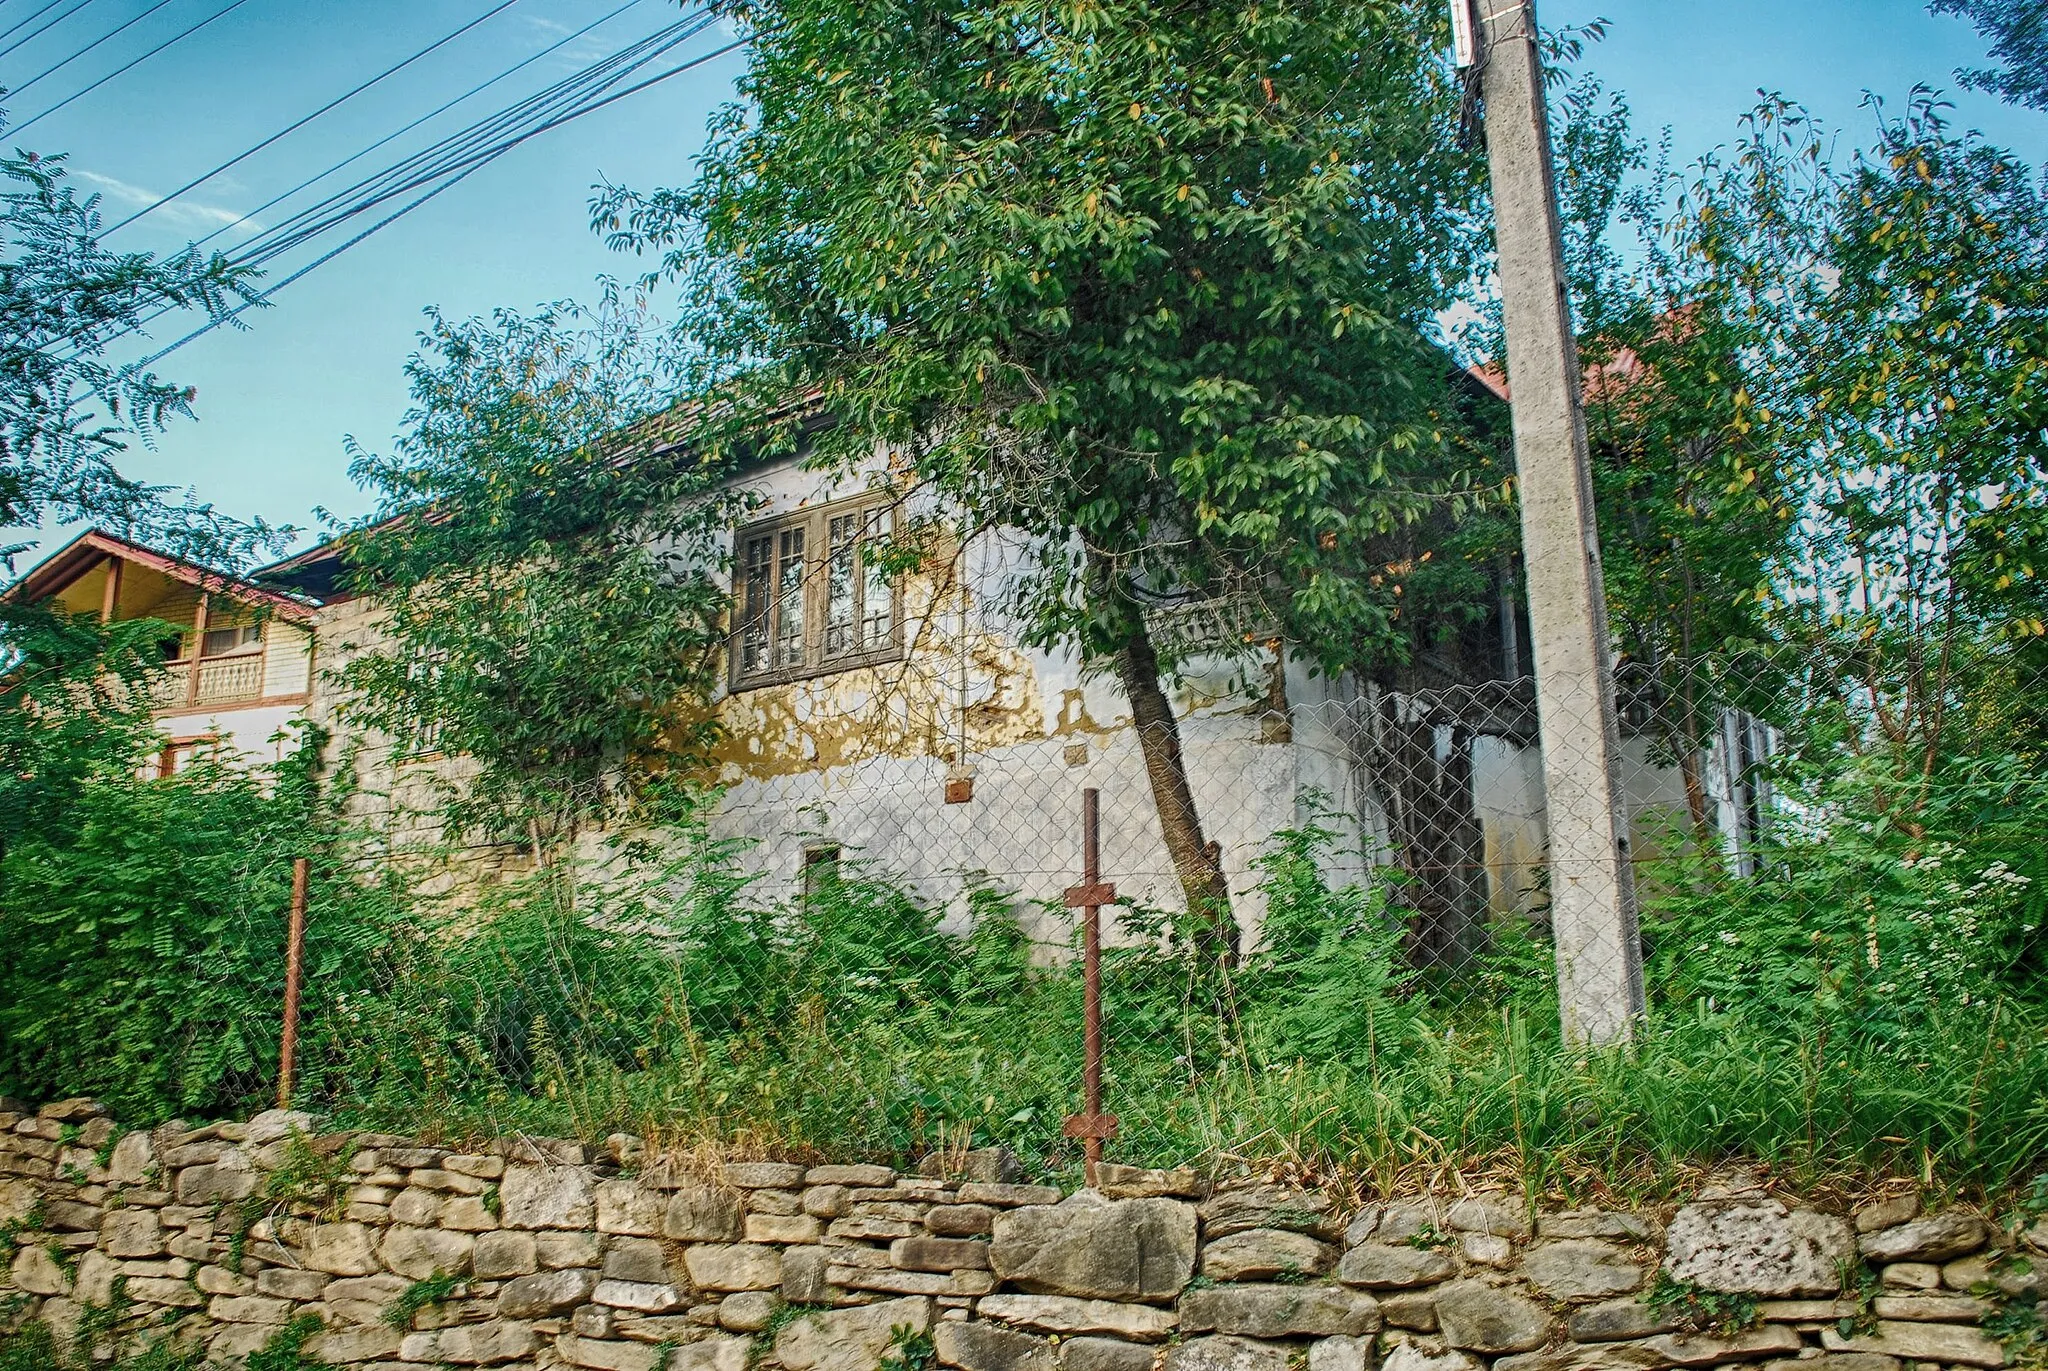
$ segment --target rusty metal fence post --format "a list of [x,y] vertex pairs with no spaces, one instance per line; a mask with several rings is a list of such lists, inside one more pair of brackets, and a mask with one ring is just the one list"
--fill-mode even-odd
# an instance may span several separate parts
[[1065,906],[1083,910],[1084,1004],[1084,1110],[1065,1119],[1064,1136],[1083,1139],[1086,1159],[1086,1185],[1095,1187],[1104,1138],[1115,1137],[1119,1119],[1102,1111],[1102,1064],[1100,932],[1100,907],[1116,902],[1115,886],[1099,880],[1099,790],[1084,789],[1082,815],[1083,859],[1082,883],[1065,891]]
[[286,977],[281,1038],[277,1103],[280,1109],[289,1109],[293,1084],[302,986],[304,941],[309,865],[307,858],[294,859],[289,920]]

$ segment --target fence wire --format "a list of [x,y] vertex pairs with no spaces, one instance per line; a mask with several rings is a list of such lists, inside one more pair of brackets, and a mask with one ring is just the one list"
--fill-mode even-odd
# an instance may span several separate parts
[[[1110,725],[743,769],[667,828],[589,836],[574,857],[540,868],[509,846],[483,881],[327,861],[313,881],[294,1103],[346,1121],[451,1137],[519,1131],[596,1137],[618,1128],[785,1155],[914,1159],[938,1148],[1004,1144],[1047,1173],[1076,1167],[1081,1147],[1061,1127],[1081,1101],[1082,981],[1077,952],[1082,792],[1101,794],[1101,875],[1117,892],[1104,914],[1105,1107],[1122,1121],[1105,1154],[1143,1164],[1237,1161],[1386,1173],[1449,1166],[1670,1166],[1741,1153],[1824,1168],[1895,1164],[2012,1177],[2048,1158],[2048,980],[2041,934],[2048,809],[2038,711],[2002,660],[1950,678],[1942,701],[1785,659],[1685,672],[1626,667],[1616,690],[1623,847],[1635,894],[1634,933],[1601,943],[1557,926],[1562,885],[1603,870],[1604,852],[1551,850],[1535,682],[1527,679],[1192,709],[1170,733]],[[285,909],[255,909],[225,935],[249,954],[185,961],[194,995],[217,998],[225,1064],[187,1090],[193,1041],[163,1043],[166,1109],[229,1112],[271,1095]],[[1567,1029],[1568,997],[1607,994],[1620,1039],[1591,1045]],[[1567,964],[1606,951],[1633,966]]]

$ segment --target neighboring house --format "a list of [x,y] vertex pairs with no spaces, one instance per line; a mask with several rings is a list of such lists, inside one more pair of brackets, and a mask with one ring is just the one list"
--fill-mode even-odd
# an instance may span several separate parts
[[251,760],[275,760],[289,745],[287,726],[306,715],[313,684],[312,607],[289,595],[96,530],[84,533],[35,567],[4,593],[10,598],[53,604],[75,614],[94,614],[109,622],[159,620],[167,626],[161,647],[164,666],[153,713],[164,742],[154,764],[159,774],[172,774],[200,748],[213,748]]
[[[1029,648],[1011,611],[1025,546],[1000,532],[929,549],[919,569],[894,579],[870,568],[865,548],[927,510],[878,454],[871,471],[830,478],[790,458],[758,464],[742,478],[761,506],[726,546],[734,593],[733,631],[714,707],[726,733],[716,756],[724,794],[713,832],[748,841],[744,857],[767,896],[796,894],[834,864],[861,860],[963,918],[968,892],[982,879],[1022,896],[1027,930],[1045,942],[1065,942],[1069,927],[1059,896],[1079,879],[1081,791],[1102,792],[1102,872],[1125,900],[1164,910],[1182,904],[1128,708],[1113,677],[1084,672],[1073,654]],[[1278,832],[1318,815],[1341,836],[1330,874],[1350,877],[1387,864],[1404,868],[1419,954],[1451,956],[1485,916],[1541,905],[1542,779],[1527,681],[1521,609],[1510,593],[1457,659],[1419,666],[1396,684],[1316,675],[1227,604],[1181,611],[1154,630],[1246,644],[1191,671],[1174,695],[1194,798],[1249,933],[1259,920],[1254,863]],[[394,845],[433,834],[407,810],[432,801],[436,778],[460,775],[459,763],[389,739],[352,737],[326,680],[315,690],[313,714],[364,767],[364,803],[389,806]],[[322,663],[333,670],[378,636],[376,603],[347,596],[340,546],[329,543],[256,574],[318,602]],[[1627,742],[1628,785],[1643,843],[1687,811],[1677,768],[1652,761],[1658,740],[1640,728]],[[1721,758],[1718,743],[1705,766],[1725,815],[1746,812],[1742,761]]]

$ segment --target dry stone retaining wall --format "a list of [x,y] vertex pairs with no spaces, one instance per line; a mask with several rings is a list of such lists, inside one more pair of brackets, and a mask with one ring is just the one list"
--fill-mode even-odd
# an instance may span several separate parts
[[297,1319],[318,1320],[303,1349],[312,1359],[377,1371],[479,1366],[636,1371],[873,1371],[886,1356],[970,1371],[1628,1371],[1736,1367],[1762,1371],[1927,1371],[2008,1365],[2004,1335],[2042,1313],[2043,1282],[2024,1255],[2048,1253],[2048,1221],[2013,1235],[1962,1209],[1925,1214],[1910,1196],[1836,1216],[1732,1188],[1666,1210],[1529,1213],[1514,1197],[1481,1194],[1343,1208],[1324,1195],[1262,1182],[1210,1185],[1191,1173],[1104,1167],[1099,1190],[1071,1194],[1023,1182],[1005,1153],[953,1157],[952,1174],[905,1175],[878,1165],[725,1164],[709,1174],[648,1156],[636,1140],[615,1137],[605,1149],[527,1138],[460,1152],[383,1135],[318,1133],[303,1114],[124,1135],[88,1101],[66,1101],[29,1115],[0,1111],[0,1227],[13,1254],[0,1289],[10,1328],[38,1318],[67,1338],[90,1306],[125,1308],[131,1326],[188,1340],[233,1364]]

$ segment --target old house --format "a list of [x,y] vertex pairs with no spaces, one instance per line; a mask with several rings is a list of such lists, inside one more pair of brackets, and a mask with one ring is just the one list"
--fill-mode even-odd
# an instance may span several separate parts
[[291,743],[288,726],[306,715],[314,684],[312,607],[302,599],[94,529],[79,536],[36,566],[5,592],[8,597],[54,605],[74,614],[95,614],[107,622],[153,620],[163,623],[162,668],[153,713],[164,742],[154,764],[160,774],[172,774],[202,748],[250,760],[276,759]]
[[[716,779],[724,790],[714,830],[740,840],[765,897],[794,895],[838,864],[860,862],[964,918],[968,893],[983,882],[1015,893],[1034,937],[1063,944],[1069,927],[1059,897],[1078,877],[1081,792],[1102,792],[1102,870],[1129,903],[1169,911],[1183,903],[1128,706],[1115,679],[1088,673],[1072,654],[1027,646],[1013,605],[1025,547],[1001,530],[930,546],[914,571],[887,575],[869,549],[932,511],[878,452],[869,470],[830,476],[789,457],[757,463],[741,477],[760,503],[723,549],[734,609],[715,709],[724,729]],[[1472,650],[1408,674],[1401,685],[1318,675],[1229,603],[1174,610],[1154,630],[1214,645],[1176,687],[1175,704],[1195,804],[1246,931],[1256,937],[1258,864],[1276,832],[1315,821],[1337,835],[1326,863],[1340,879],[1398,865],[1420,953],[1452,956],[1488,914],[1541,908],[1542,781],[1518,607],[1508,594]],[[388,823],[393,844],[436,836],[427,812],[440,779],[460,775],[460,760],[440,757],[430,741],[355,737],[324,676],[310,709],[364,769],[363,802]],[[320,603],[314,622],[323,662],[337,666],[377,638],[377,603],[348,591],[341,545],[329,543],[257,573],[264,582]],[[1645,845],[1686,810],[1685,790],[1656,729],[1638,725],[1628,738],[1629,788]],[[1742,826],[1744,758],[1717,741],[1702,761],[1732,834]]]

